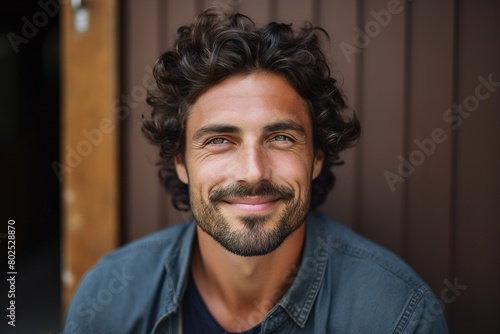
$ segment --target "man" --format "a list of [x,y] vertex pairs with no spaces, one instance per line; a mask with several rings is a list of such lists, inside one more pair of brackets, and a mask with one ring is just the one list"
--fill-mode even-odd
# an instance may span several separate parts
[[370,242],[329,218],[312,210],[324,201],[334,182],[331,166],[339,163],[339,152],[355,143],[359,135],[359,124],[355,116],[346,117],[343,111],[346,106],[321,52],[317,35],[321,30],[306,26],[299,32],[293,32],[290,25],[271,23],[259,29],[245,16],[223,14],[209,9],[197,17],[191,26],[179,29],[175,47],[160,57],[154,68],[158,89],[147,99],[153,110],[150,119],[144,119],[143,129],[148,138],[160,147],[161,182],[172,194],[176,209],[193,211],[194,221],[169,228],[132,243],[103,258],[84,278],[75,295],[67,316],[66,332],[91,333],[446,333],[447,329],[438,304],[428,286],[404,263],[393,254]]

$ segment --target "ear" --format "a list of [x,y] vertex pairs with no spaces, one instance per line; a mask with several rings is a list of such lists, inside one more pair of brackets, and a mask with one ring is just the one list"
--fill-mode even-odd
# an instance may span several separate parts
[[323,166],[325,155],[323,151],[318,149],[315,154],[314,161],[313,160],[312,180],[316,179],[319,175],[321,172]]
[[175,156],[174,160],[174,164],[176,171],[177,175],[181,182],[182,182],[188,185],[189,181],[187,170],[184,162],[182,158],[181,154],[179,154]]

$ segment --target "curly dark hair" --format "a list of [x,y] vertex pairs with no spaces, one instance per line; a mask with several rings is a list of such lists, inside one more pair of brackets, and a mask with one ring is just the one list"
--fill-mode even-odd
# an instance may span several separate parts
[[347,117],[344,112],[346,104],[335,79],[331,77],[330,70],[322,51],[317,33],[321,33],[328,38],[328,34],[321,28],[307,24],[298,31],[293,31],[291,25],[272,22],[258,29],[252,20],[245,15],[225,13],[214,9],[208,9],[201,13],[190,26],[183,26],[178,29],[174,47],[160,56],[155,65],[153,73],[156,81],[157,89],[150,91],[147,101],[152,108],[151,118],[147,119],[143,115],[143,131],[150,141],[160,147],[160,167],[159,174],[162,185],[173,195],[173,205],[180,211],[190,211],[189,187],[178,179],[174,165],[174,157],[179,154],[183,155],[185,147],[185,126],[189,108],[200,94],[212,86],[231,76],[259,71],[281,75],[307,102],[313,125],[314,147],[323,151],[326,157],[320,175],[312,182],[310,210],[312,210],[324,202],[329,191],[333,188],[335,177],[331,170],[332,166],[342,164],[339,155],[341,151],[355,144],[360,134],[360,125],[355,115]]

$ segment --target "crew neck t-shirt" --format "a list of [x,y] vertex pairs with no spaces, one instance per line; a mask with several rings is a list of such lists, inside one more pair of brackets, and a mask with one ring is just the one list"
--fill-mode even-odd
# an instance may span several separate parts
[[244,332],[228,332],[221,326],[219,324],[209,311],[198,290],[191,274],[190,273],[182,306],[182,311],[183,333],[190,334],[258,334],[260,331],[260,324]]

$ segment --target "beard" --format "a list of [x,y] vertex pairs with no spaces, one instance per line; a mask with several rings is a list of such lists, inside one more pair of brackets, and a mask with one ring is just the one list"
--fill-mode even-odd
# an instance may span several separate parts
[[[265,255],[275,250],[296,230],[303,224],[308,213],[310,202],[310,187],[305,194],[305,198],[296,197],[293,189],[283,186],[274,185],[269,182],[263,182],[256,186],[252,187],[240,185],[234,185],[216,189],[210,193],[208,201],[203,200],[202,195],[195,196],[190,192],[190,198],[193,215],[199,227],[227,250],[234,254],[245,257]],[[240,228],[235,227],[221,211],[220,203],[232,198],[245,197],[254,197],[257,196],[268,196],[273,197],[284,203],[280,211],[264,215],[252,215],[238,216],[234,218],[240,222]],[[266,228],[270,220],[274,220],[273,226]]]

